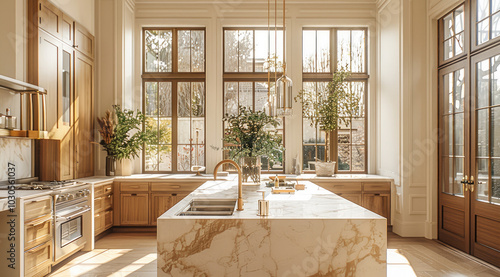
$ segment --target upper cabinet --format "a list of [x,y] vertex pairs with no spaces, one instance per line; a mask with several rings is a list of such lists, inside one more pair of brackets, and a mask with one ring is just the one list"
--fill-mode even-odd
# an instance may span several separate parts
[[62,38],[62,31],[63,13],[55,6],[51,2],[47,0],[38,0],[38,26],[50,34],[60,39]]
[[94,58],[94,37],[80,24],[75,22],[74,26],[74,45],[75,49],[79,51],[87,56],[92,59]]

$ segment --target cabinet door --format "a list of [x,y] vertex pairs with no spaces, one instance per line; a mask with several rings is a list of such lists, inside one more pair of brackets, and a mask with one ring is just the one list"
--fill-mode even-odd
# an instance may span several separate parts
[[177,193],[179,194],[175,194],[174,202],[172,206],[176,204],[186,197],[186,196],[190,194],[188,193]]
[[157,218],[169,209],[176,203],[174,203],[176,195],[175,196],[171,194],[159,194],[153,193],[152,196],[151,218],[151,224],[156,226],[157,222]]
[[57,7],[52,4],[47,0],[39,0],[38,4],[39,14],[39,27],[43,29],[52,35],[58,38],[62,38],[62,28],[63,14]]
[[356,194],[350,193],[352,194],[338,193],[337,195],[341,196],[341,197],[358,205],[362,205],[362,194],[360,193]]
[[120,211],[121,217],[121,225],[149,225],[149,194],[144,193],[142,194],[121,194],[121,207]]
[[92,143],[93,139],[93,107],[94,67],[93,62],[81,54],[76,51],[75,58],[75,134],[76,178],[82,178],[84,177],[93,176],[93,150],[94,148]]
[[75,33],[74,44],[75,49],[76,49],[90,58],[94,59],[94,37],[81,25],[75,22],[74,35]]
[[72,46],[74,45],[74,21],[72,18],[65,14],[64,13],[62,19],[61,34],[62,40],[69,45]]
[[104,212],[104,230],[106,230],[113,226],[113,212],[112,210],[108,210]]
[[390,194],[372,193],[365,193],[363,196],[363,207],[384,217],[387,218],[387,222],[389,226],[390,224]]
[[104,219],[103,217],[104,213],[102,212],[98,212],[94,214],[94,236],[95,236],[101,233],[104,229]]

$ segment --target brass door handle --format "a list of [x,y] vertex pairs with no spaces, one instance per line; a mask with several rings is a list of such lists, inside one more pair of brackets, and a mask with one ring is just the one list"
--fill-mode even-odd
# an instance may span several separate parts
[[469,191],[472,192],[474,192],[474,176],[471,176],[471,180],[467,182]]

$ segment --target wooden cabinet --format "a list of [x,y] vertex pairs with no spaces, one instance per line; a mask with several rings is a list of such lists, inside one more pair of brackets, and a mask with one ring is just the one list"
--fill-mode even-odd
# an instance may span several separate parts
[[75,60],[75,124],[75,158],[76,178],[80,178],[92,176],[94,172],[93,153],[94,147],[92,143],[93,139],[93,121],[94,115],[93,117],[94,66],[93,61],[76,51]]
[[[28,38],[28,81],[43,87],[47,89],[46,106],[50,107],[45,111],[28,110],[28,114],[33,114],[34,118],[45,117],[50,140],[37,142],[36,153],[36,172],[40,179],[45,181],[64,180],[93,176],[93,147],[90,143],[93,139],[93,130],[94,56],[94,39],[92,35],[70,17],[61,11],[47,0],[28,0],[29,31]],[[83,47],[83,51],[76,44],[77,39]]]
[[94,236],[96,236],[112,227],[113,225],[113,183],[109,181],[108,183],[100,184],[94,186]]
[[381,181],[359,182],[354,182],[350,181],[348,182],[341,180],[326,180],[322,181],[313,181],[318,185],[352,202],[378,214],[388,219],[386,224],[391,225],[391,210],[390,201],[391,183],[385,180]]
[[134,226],[156,226],[158,217],[176,204],[202,184],[203,182],[173,182],[125,182],[117,183],[116,186],[120,190],[119,195],[115,195],[115,200],[119,202],[120,209],[114,211],[115,225]]
[[121,225],[149,225],[149,193],[130,193],[128,194],[121,194],[120,198],[121,200]]
[[24,202],[24,213],[25,217],[24,226],[24,262],[25,276],[44,276],[50,273],[52,264],[53,242],[54,227],[52,217],[52,196],[43,196],[33,199],[29,199]]

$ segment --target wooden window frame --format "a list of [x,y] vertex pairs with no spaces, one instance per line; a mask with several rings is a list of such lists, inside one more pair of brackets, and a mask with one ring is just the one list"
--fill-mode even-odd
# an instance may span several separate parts
[[[351,149],[350,157],[351,163],[351,170],[338,170],[338,134],[337,130],[330,132],[330,157],[336,157],[336,170],[337,174],[366,174],[368,171],[368,115],[369,108],[368,101],[368,86],[369,80],[368,67],[369,69],[368,58],[369,54],[368,28],[364,27],[306,27],[301,30],[303,31],[312,30],[330,30],[330,73],[323,72],[319,73],[309,72],[304,72],[303,58],[301,62],[302,70],[302,84],[305,82],[328,82],[332,80],[334,72],[338,69],[337,46],[337,31],[342,30],[348,30],[350,31],[361,30],[365,32],[365,72],[352,73],[350,77],[345,81],[352,82],[364,82],[365,84],[364,98],[365,108],[364,112],[365,130],[364,138],[365,156],[364,162],[365,166],[363,171],[352,170],[352,145],[353,147],[352,136],[350,145]],[[302,135],[301,140],[301,146],[302,160],[303,158],[303,150],[304,144]],[[314,173],[314,170],[304,170],[304,173]],[[302,133],[303,135],[303,123],[302,125]]]
[[[470,24],[470,6],[468,0],[466,0],[453,8],[452,10],[441,17],[438,21],[438,66],[441,67],[447,64],[451,64],[460,60],[467,56],[470,50],[470,43],[471,39]],[[455,11],[462,6],[464,6],[464,49],[463,53],[454,56],[448,59],[444,60],[444,31],[444,18],[449,15],[455,12]],[[456,33],[452,36],[455,37]],[[453,49],[455,47],[453,43]]]
[[[471,34],[470,44],[471,46],[471,53],[474,54],[475,52],[484,50],[495,46],[500,40],[500,36],[499,36],[491,40],[491,27],[492,21],[491,6],[492,0],[489,0],[490,12],[488,16],[484,20],[489,20],[489,40],[481,44],[477,45],[477,0],[465,0],[466,6],[469,6],[470,12],[470,19],[470,25],[465,26],[470,26]],[[500,11],[499,11],[494,14],[500,14]]]
[[[191,146],[196,145],[204,145],[205,149],[204,161],[202,162],[206,165],[206,109],[206,98],[207,100],[206,86],[206,28],[196,27],[168,28],[170,27],[144,27],[142,30],[142,91],[142,110],[145,111],[146,107],[146,88],[145,84],[148,82],[170,82],[172,85],[172,97],[171,101],[172,105],[172,155],[171,162],[172,160],[171,171],[147,171],[145,167],[146,157],[144,150],[142,154],[142,173],[193,173],[190,171],[179,171],[177,168],[177,161],[178,119],[177,109],[178,103],[178,83],[187,82],[200,82],[204,83],[204,109],[205,113],[203,117],[204,119],[204,144],[198,144],[190,143]],[[145,32],[148,30],[172,30],[172,72],[146,72]],[[178,32],[183,30],[196,31],[204,31],[204,72],[178,72]]]

